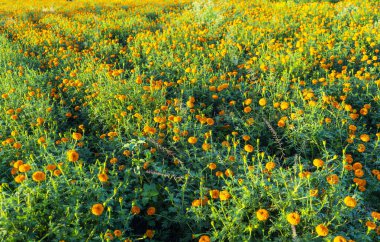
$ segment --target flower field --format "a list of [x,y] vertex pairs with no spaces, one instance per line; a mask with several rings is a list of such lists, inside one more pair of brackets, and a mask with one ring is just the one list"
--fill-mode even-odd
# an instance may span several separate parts
[[0,1],[0,241],[7,241],[270,241],[380,241],[380,1],[344,0],[340,1],[282,0],[194,0],[93,0],[20,0]]

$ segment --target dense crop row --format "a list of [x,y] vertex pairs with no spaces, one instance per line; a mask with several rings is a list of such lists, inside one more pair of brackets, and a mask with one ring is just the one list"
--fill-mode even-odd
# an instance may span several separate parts
[[52,1],[39,0],[0,5],[0,183],[0,237],[7,241],[104,241],[111,240],[132,241],[144,239],[155,241],[297,241],[375,241],[380,239],[380,91],[380,43],[379,2],[352,0],[333,2],[291,1],[144,1],[90,0]]

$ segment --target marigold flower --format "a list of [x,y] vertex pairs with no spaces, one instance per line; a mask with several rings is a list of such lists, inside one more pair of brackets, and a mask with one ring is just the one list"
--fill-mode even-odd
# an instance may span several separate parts
[[148,229],[147,231],[146,229],[145,236],[151,239],[153,238],[154,234],[154,230]]
[[228,191],[223,190],[223,192],[222,190],[219,194],[219,198],[222,202],[223,201],[227,200],[231,198],[231,196]]
[[331,174],[333,175],[330,175],[326,178],[328,183],[331,185],[334,185],[338,183],[339,181],[339,177],[335,174]]
[[369,142],[370,140],[370,136],[367,134],[361,134],[360,137],[361,141],[365,142]]
[[283,119],[280,119],[277,124],[279,127],[284,127],[286,123],[285,122]]
[[346,196],[344,199],[344,204],[349,207],[352,208],[356,207],[357,203],[357,201],[353,198],[349,196]]
[[373,230],[376,229],[376,224],[374,222],[368,221],[366,222],[366,226],[367,226],[369,230]]
[[72,138],[75,140],[80,140],[82,138],[82,134],[80,133],[75,132],[72,134]]
[[208,166],[209,169],[212,170],[216,169],[217,167],[218,166],[214,163],[210,163]]
[[267,102],[268,101],[264,98],[261,98],[259,101],[259,105],[263,107],[264,106],[266,106]]
[[273,161],[266,163],[266,165],[265,166],[268,171],[270,171],[274,169],[276,165],[275,162],[271,162]]
[[132,206],[131,211],[131,213],[135,215],[140,214],[141,211],[140,207],[137,206],[137,205],[133,205],[135,206]]
[[117,237],[121,237],[122,233],[120,230],[114,230],[114,235]]
[[358,146],[357,151],[361,153],[365,152],[366,148],[364,144],[358,144]]
[[74,150],[69,150],[67,153],[67,159],[71,162],[76,162],[79,158],[79,154]]
[[155,214],[156,212],[156,208],[154,207],[149,207],[147,211],[147,215],[151,216]]
[[19,166],[19,171],[22,172],[28,172],[31,168],[32,167],[28,164],[23,164]]
[[256,215],[259,221],[266,221],[269,217],[269,212],[265,209],[259,209],[256,213]]
[[334,242],[347,242],[347,240],[342,236],[336,236],[333,241]]
[[189,143],[192,144],[196,144],[197,142],[197,138],[195,137],[189,137],[188,140]]
[[99,204],[94,204],[91,209],[91,211],[94,215],[99,216],[103,213],[104,209],[104,206],[102,204],[98,203]]
[[329,231],[328,232],[328,228],[325,225],[321,224],[320,224],[315,227],[317,228],[315,228],[318,235],[319,236],[323,236],[321,237],[327,236]]
[[210,192],[209,192],[212,199],[216,199],[219,198],[219,190],[210,190]]
[[44,172],[40,171],[37,171],[33,173],[32,178],[34,181],[39,182],[44,181],[46,178],[46,176]]
[[375,219],[380,220],[380,213],[379,212],[375,212],[375,211],[371,213],[371,216]]
[[244,147],[244,150],[249,153],[253,152],[254,151],[254,147],[252,145],[248,144],[247,143]]
[[324,165],[324,161],[320,159],[314,159],[313,161],[313,165],[317,167],[318,168],[322,167]]
[[22,183],[26,178],[26,176],[22,174],[18,175],[14,178],[14,179],[16,183]]
[[210,242],[211,241],[209,236],[207,235],[203,235],[199,238],[198,242]]
[[287,215],[287,221],[292,225],[298,225],[300,222],[300,215],[296,212],[294,212]]
[[102,173],[98,175],[98,179],[102,182],[107,182],[108,180],[108,175],[104,173]]

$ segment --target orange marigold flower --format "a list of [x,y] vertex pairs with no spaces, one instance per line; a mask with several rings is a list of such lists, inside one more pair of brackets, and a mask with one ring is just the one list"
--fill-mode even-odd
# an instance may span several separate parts
[[199,238],[198,242],[210,242],[211,241],[209,236],[207,235],[203,235]]
[[145,233],[145,236],[151,239],[153,238],[154,234],[154,230],[148,229],[147,229]]
[[99,216],[103,213],[104,209],[104,206],[102,204],[98,203],[99,204],[94,204],[91,209],[91,211],[94,215]]
[[140,207],[137,206],[137,205],[133,205],[135,206],[132,206],[131,211],[131,213],[135,215],[140,214],[141,211]]
[[374,222],[368,221],[366,222],[366,226],[367,226],[369,230],[373,230],[376,229],[376,224]]
[[287,215],[287,221],[292,225],[298,225],[300,222],[300,215],[296,212],[294,212]]
[[254,147],[252,145],[248,144],[247,143],[244,147],[244,150],[249,153],[253,152],[254,151]]
[[365,152],[366,148],[364,144],[359,144],[357,150],[357,151],[361,153]]
[[371,216],[375,219],[380,220],[380,213],[379,212],[375,212],[375,211],[371,213]]
[[364,171],[362,169],[358,169],[354,171],[356,177],[360,177],[359,178],[364,176]]
[[40,171],[37,171],[33,173],[32,178],[34,181],[39,182],[44,181],[46,178],[46,176],[44,172]]
[[262,221],[266,221],[269,217],[269,212],[265,209],[259,209],[256,213],[256,215],[258,219],[258,220]]
[[321,237],[327,236],[329,231],[328,232],[328,228],[325,225],[321,224],[320,224],[315,227],[317,228],[315,228],[318,235],[319,236],[323,236]]
[[76,162],[79,158],[79,154],[74,150],[69,150],[67,153],[67,159],[71,162]]
[[357,201],[353,198],[349,196],[346,196],[344,199],[344,204],[349,207],[352,208],[356,207],[357,203]]
[[333,175],[330,175],[326,178],[328,183],[331,185],[337,184],[339,181],[339,177],[335,174],[331,174]]
[[48,164],[46,167],[47,170],[52,171],[56,169],[56,165],[52,164]]
[[102,182],[107,182],[108,180],[108,175],[104,173],[102,173],[98,175],[98,179]]
[[114,235],[117,237],[121,237],[122,233],[120,230],[114,230]]
[[218,166],[214,163],[210,163],[208,166],[209,169],[212,170],[216,169],[217,167]]
[[26,176],[22,174],[18,175],[14,178],[14,179],[16,183],[22,183],[26,178]]
[[210,192],[209,192],[212,199],[217,199],[219,196],[219,190],[210,190]]
[[154,207],[149,207],[147,211],[147,215],[151,216],[155,214],[156,212],[156,208]]
[[285,122],[283,119],[280,119],[277,124],[279,127],[284,127],[286,123]]

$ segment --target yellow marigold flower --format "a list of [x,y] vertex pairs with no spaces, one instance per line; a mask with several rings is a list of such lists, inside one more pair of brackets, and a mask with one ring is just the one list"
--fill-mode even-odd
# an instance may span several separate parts
[[256,215],[258,219],[258,220],[262,221],[266,221],[269,217],[269,212],[265,209],[259,209],[256,213]]
[[281,102],[280,107],[282,110],[285,110],[289,108],[289,103],[287,102]]
[[211,241],[209,236],[207,235],[203,235],[199,238],[198,242],[210,242]]
[[26,176],[22,174],[18,175],[14,178],[14,179],[16,183],[22,183],[26,178]]
[[324,161],[320,159],[314,159],[313,161],[313,165],[317,167],[318,168],[322,167],[324,165]]
[[318,189],[311,189],[309,192],[310,196],[315,197],[318,195]]
[[336,236],[333,241],[334,242],[347,242],[347,240],[342,236]]
[[220,192],[219,195],[220,200],[223,201],[230,199],[231,196],[228,191],[223,190],[223,191]]
[[196,144],[197,142],[197,138],[195,137],[189,137],[188,140],[189,143],[192,144]]
[[268,101],[264,98],[261,98],[259,101],[259,105],[263,107],[264,106],[266,106],[267,102]]
[[79,154],[74,150],[69,150],[67,153],[67,159],[71,162],[76,162],[79,158]]
[[321,237],[327,236],[329,231],[328,232],[328,228],[324,225],[322,224],[318,224],[320,225],[316,226],[316,228],[315,228],[318,235],[319,236],[323,236]]
[[274,169],[276,165],[275,162],[271,162],[273,161],[266,163],[266,165],[265,166],[268,171],[270,171]]
[[298,225],[300,222],[300,215],[296,212],[294,212],[287,215],[287,221],[292,225]]
[[22,172],[28,172],[31,168],[32,167],[28,164],[21,164],[23,165],[19,166],[19,171]]
[[46,176],[44,172],[40,171],[37,171],[33,173],[32,178],[34,181],[39,182],[44,181],[46,178]]
[[357,201],[353,198],[349,196],[346,196],[344,199],[344,204],[349,207],[352,208],[356,207],[357,203]]
[[104,209],[104,206],[102,204],[98,203],[99,204],[94,204],[91,209],[91,211],[94,215],[99,216],[103,213]]
[[82,134],[80,133],[75,132],[72,134],[72,138],[75,140],[80,140],[82,138]]

